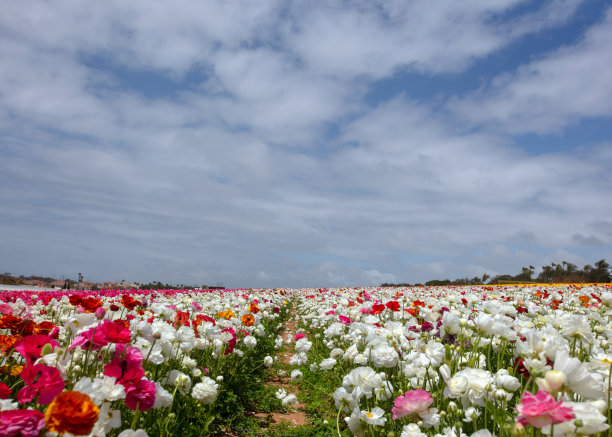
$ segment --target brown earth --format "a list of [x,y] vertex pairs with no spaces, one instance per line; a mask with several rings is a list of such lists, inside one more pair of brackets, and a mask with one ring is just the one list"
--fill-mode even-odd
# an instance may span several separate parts
[[[285,423],[295,426],[304,426],[308,421],[305,410],[305,403],[296,403],[287,412],[259,413],[254,413],[255,417],[266,420],[271,424],[281,424]],[[296,332],[296,323],[294,318],[295,314],[293,312],[292,318],[288,321],[280,335],[284,340],[289,339],[285,343],[281,351],[278,356],[279,361],[285,365],[284,367],[288,367],[290,359],[292,355],[291,345]],[[279,375],[277,374],[270,377],[266,382],[272,386],[285,389],[289,393],[294,393],[300,400],[300,395],[299,391],[295,385],[291,385],[291,379],[289,375]]]

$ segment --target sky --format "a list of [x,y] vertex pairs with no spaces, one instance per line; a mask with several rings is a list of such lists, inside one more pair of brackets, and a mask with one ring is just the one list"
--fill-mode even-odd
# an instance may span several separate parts
[[581,267],[612,256],[612,2],[599,0],[434,0],[246,0],[53,2],[3,1],[0,30],[0,271],[74,278],[81,272],[86,280],[222,285],[233,288],[362,286],[517,273],[524,267],[569,261]]

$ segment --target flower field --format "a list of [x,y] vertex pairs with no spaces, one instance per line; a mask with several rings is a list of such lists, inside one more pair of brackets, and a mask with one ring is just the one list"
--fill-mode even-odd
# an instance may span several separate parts
[[[545,285],[536,286],[238,290],[123,290],[40,292],[0,291],[0,436],[80,435],[103,436],[222,435],[457,436],[609,436],[612,360],[612,289],[609,285]],[[287,412],[299,401],[305,403],[310,425],[299,427],[276,427],[256,421],[251,412]],[[278,374],[291,375],[290,385],[276,386],[268,382]],[[280,336],[289,319],[296,328],[290,335]],[[287,361],[277,359],[281,350],[288,355]]]

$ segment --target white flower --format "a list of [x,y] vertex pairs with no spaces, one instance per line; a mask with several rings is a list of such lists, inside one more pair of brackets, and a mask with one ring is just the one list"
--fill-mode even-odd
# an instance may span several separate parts
[[546,373],[544,378],[536,378],[536,382],[539,388],[547,392],[552,393],[560,391],[563,386],[567,383],[567,377],[564,372],[556,370],[551,370]]
[[485,429],[481,429],[471,434],[471,437],[493,437],[493,435],[489,430]]
[[584,398],[591,399],[596,399],[601,398],[603,390],[603,381],[600,374],[592,374],[587,371],[586,366],[581,363],[577,358],[572,358],[566,350],[556,352],[554,363],[554,369],[563,372],[567,377],[567,382],[570,389]]
[[154,409],[169,407],[172,403],[172,394],[166,390],[159,382],[155,382],[156,387],[155,402],[153,406]]
[[148,434],[142,429],[135,430],[127,429],[119,433],[118,437],[148,437]]
[[468,408],[464,410],[465,419],[463,421],[468,423],[473,421],[478,417],[481,415],[480,411],[473,407],[468,407]]
[[335,401],[336,408],[340,409],[340,408],[344,407],[347,412],[349,407],[352,410],[358,407],[358,400],[354,398],[354,396],[350,393],[348,393],[344,387],[340,387],[334,392],[333,397]]
[[197,365],[197,361],[188,356],[185,356],[182,361],[182,364],[189,369],[194,369]]
[[298,400],[295,394],[289,394],[283,398],[281,402],[283,406],[289,406],[298,403]]
[[479,406],[484,406],[486,387],[491,384],[492,380],[490,372],[480,369],[467,368],[459,372],[448,381],[447,386],[444,391],[445,396],[453,398],[460,398],[465,409],[470,403]]
[[286,389],[280,388],[276,391],[275,396],[280,400],[284,399],[287,395]]
[[427,437],[420,429],[418,425],[414,423],[410,423],[412,424],[405,425],[402,430],[400,437]]
[[250,335],[245,337],[244,336],[243,342],[246,348],[250,349],[254,348],[257,344],[257,340],[254,336]]
[[308,352],[312,346],[312,342],[309,341],[306,337],[302,337],[296,342],[295,346],[295,350],[298,352]]
[[447,427],[443,429],[443,434],[436,434],[435,437],[467,437],[467,436],[463,431],[462,429],[457,429],[457,428],[453,426],[454,427]]
[[202,382],[196,384],[193,388],[192,392],[192,396],[197,400],[205,404],[209,404],[213,403],[216,399],[218,394],[218,385],[215,381],[210,378],[205,376],[202,380]]
[[379,407],[375,407],[370,411],[361,411],[360,418],[366,423],[371,425],[380,426],[384,425],[386,423],[387,419],[383,417],[385,413],[383,409]]
[[337,361],[335,359],[331,358],[326,358],[319,363],[319,367],[322,369],[327,370],[331,370],[337,363]]
[[91,378],[83,377],[74,386],[73,390],[86,394],[98,405],[101,405],[104,400],[113,401],[126,398],[124,387],[120,384],[116,384],[116,378],[112,377],[104,376],[101,378]]
[[387,344],[375,346],[371,353],[371,359],[374,366],[377,367],[391,368],[396,366],[399,359],[399,355],[395,349]]
[[505,369],[499,369],[495,376],[495,384],[500,387],[504,388],[505,390],[512,391],[516,391],[520,386],[520,381],[516,377],[509,375],[509,372]]
[[5,411],[18,409],[18,404],[10,399],[0,399],[0,411]]
[[300,370],[296,369],[294,369],[291,373],[291,379],[296,382],[298,382],[302,380],[303,378],[303,374]]
[[[606,422],[608,418],[603,415],[595,404],[590,402],[564,402],[564,405],[571,406],[576,419],[554,425],[554,435],[560,437],[568,437],[573,436],[577,433],[581,435],[590,435],[608,430],[609,426]],[[546,426],[541,430],[546,434],[550,435],[550,426]],[[575,424],[577,419],[582,422],[582,426],[578,427]]]
[[304,352],[299,352],[295,354],[290,358],[290,365],[295,365],[300,366],[308,363],[308,358],[306,353]]
[[359,367],[354,369],[347,375],[343,379],[343,386],[347,391],[351,393],[356,389],[358,396],[365,395],[368,399],[372,397],[372,391],[382,385],[382,380],[379,374],[377,374],[371,367]]
[[274,362],[273,358],[270,356],[266,356],[264,359],[264,363],[265,367],[269,367],[268,368],[272,366]]
[[361,415],[359,408],[355,408],[352,412],[351,416],[344,418],[350,430],[355,436],[360,437],[364,437],[364,431],[362,426]]
[[99,412],[98,418],[91,433],[92,436],[105,435],[113,429],[121,426],[121,414],[119,410],[111,410],[111,402],[104,402],[101,406]]

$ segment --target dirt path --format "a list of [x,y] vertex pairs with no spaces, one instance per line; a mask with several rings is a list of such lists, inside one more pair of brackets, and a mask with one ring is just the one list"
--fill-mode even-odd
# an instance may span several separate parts
[[[298,403],[288,408],[288,411],[284,413],[280,412],[266,413],[255,413],[255,417],[265,419],[269,418],[269,423],[273,425],[286,423],[295,426],[304,426],[308,421],[305,410],[305,403]],[[293,339],[296,333],[296,328],[295,314],[293,311],[291,317],[280,334],[283,339],[284,344],[278,355],[278,359],[284,369],[288,369],[291,356],[293,355]],[[286,390],[287,393],[294,393],[300,400],[300,393],[296,386],[291,384],[291,379],[288,371],[283,375],[275,374],[267,380],[268,384],[277,388]]]

